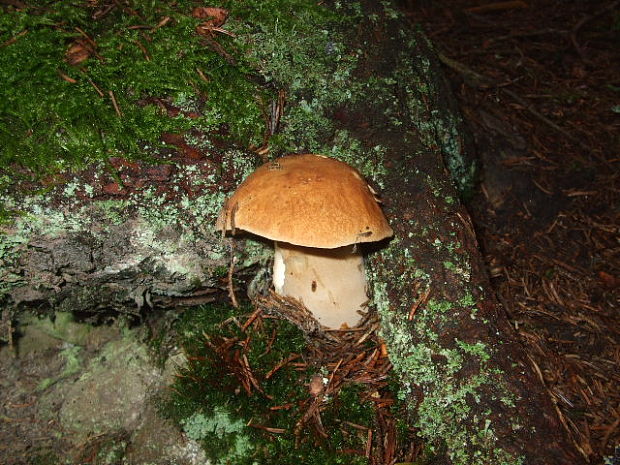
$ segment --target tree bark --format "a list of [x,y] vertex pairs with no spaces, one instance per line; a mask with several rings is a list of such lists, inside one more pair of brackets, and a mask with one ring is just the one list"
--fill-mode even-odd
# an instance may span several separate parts
[[[335,123],[331,129],[321,129],[327,153],[345,131],[365,147],[355,163],[381,193],[386,212],[396,236],[368,251],[373,302],[383,321],[381,331],[410,409],[410,422],[428,442],[438,463],[465,464],[577,464],[583,462],[557,416],[556,411],[492,291],[467,212],[459,200],[459,193],[471,186],[472,167],[465,124],[460,120],[432,47],[422,33],[412,31],[395,10],[383,3],[363,2],[364,18],[358,28],[328,32],[344,37],[349,49],[339,52],[359,57],[352,81],[368,94],[346,105],[329,102],[313,107]],[[257,163],[255,156],[237,151],[205,156],[197,170],[184,171],[180,163],[168,174],[154,173],[151,182],[156,188],[148,195],[139,194],[129,181],[127,195],[118,195],[109,187],[113,180],[87,171],[71,176],[45,196],[9,199],[24,215],[4,227],[0,253],[4,308],[39,308],[95,312],[107,309],[135,313],[146,307],[208,301],[217,290],[224,290],[231,258],[230,245],[214,232],[215,217],[223,199]],[[268,261],[269,249],[257,242],[237,241],[237,267],[247,267]],[[289,114],[314,91],[302,87],[288,88]],[[308,126],[299,131],[299,147],[316,148],[306,136],[314,122],[308,119]],[[146,168],[134,165],[125,171],[144,177]],[[200,187],[187,191],[188,182]],[[222,170],[222,159],[231,161]],[[197,179],[186,180],[194,172]]]

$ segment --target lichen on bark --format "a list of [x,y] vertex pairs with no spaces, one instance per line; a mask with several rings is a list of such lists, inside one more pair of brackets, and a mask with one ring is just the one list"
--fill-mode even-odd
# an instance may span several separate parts
[[[236,149],[229,149],[218,154],[223,160],[219,165],[207,164],[210,171],[206,173],[190,163],[175,167],[165,182],[117,198],[104,195],[106,179],[104,170],[88,170],[64,174],[68,182],[48,189],[45,195],[36,194],[26,195],[19,191],[3,197],[5,206],[20,213],[14,220],[1,226],[0,243],[3,280],[0,297],[13,307],[38,306],[67,311],[99,311],[110,307],[128,313],[135,313],[173,297],[193,297],[195,290],[221,287],[218,281],[228,268],[230,260],[230,246],[215,229],[215,219],[231,185],[237,185],[256,165],[256,158]],[[250,241],[237,248],[240,255],[240,266],[250,266],[268,257],[269,252],[261,243]],[[191,192],[187,194],[187,185],[193,186]]]

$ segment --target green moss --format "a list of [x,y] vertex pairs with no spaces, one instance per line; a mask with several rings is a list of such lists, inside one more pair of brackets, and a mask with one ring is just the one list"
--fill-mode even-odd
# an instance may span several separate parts
[[[233,319],[242,324],[249,309],[236,310],[228,307],[210,306],[187,310],[177,327],[189,359],[188,366],[182,370],[173,388],[171,397],[162,405],[162,412],[178,421],[188,436],[200,442],[213,463],[264,464],[289,463],[312,464],[366,464],[365,457],[342,454],[343,449],[365,450],[366,435],[346,426],[343,420],[373,428],[374,409],[368,401],[361,401],[361,386],[346,383],[338,396],[327,399],[321,415],[323,426],[330,436],[324,439],[305,426],[296,434],[297,424],[307,408],[310,397],[307,384],[314,374],[324,374],[321,367],[311,365],[301,370],[287,364],[268,377],[268,373],[279,363],[293,353],[302,354],[308,351],[302,332],[283,320],[263,319],[261,328],[242,333]],[[241,386],[234,359],[246,356],[252,372],[260,387],[249,393]],[[213,348],[236,338],[238,342],[232,344],[224,354]],[[248,426],[249,421],[253,424],[279,429],[277,433],[269,433],[261,429]],[[232,323],[221,326],[225,319]],[[247,346],[240,342],[249,339]]]
[[[231,15],[224,26],[238,37],[219,34],[214,38],[224,52],[214,52],[194,30],[200,20],[190,15],[194,4],[188,1],[145,2],[131,1],[122,8],[113,8],[96,20],[90,19],[99,10],[87,1],[62,5],[48,0],[35,9],[7,10],[0,16],[0,42],[6,43],[0,50],[0,77],[3,99],[0,109],[0,160],[5,167],[15,162],[39,172],[62,169],[119,154],[141,158],[157,145],[162,132],[182,132],[193,128],[209,133],[226,126],[231,139],[243,145],[261,145],[266,130],[264,117],[275,98],[274,87],[287,90],[291,100],[290,113],[284,117],[287,130],[273,140],[272,146],[290,150],[303,132],[305,137],[316,128],[314,140],[320,141],[324,133],[320,128],[332,126],[325,112],[327,107],[350,101],[360,90],[351,88],[351,76],[359,54],[346,51],[336,26],[356,19],[305,0],[286,2],[287,13],[280,15],[281,1],[222,2],[219,6],[229,9]],[[87,59],[77,66],[67,63],[66,53],[71,45],[84,38],[85,34],[96,46]],[[156,98],[165,98],[191,116],[169,117],[156,102]],[[312,126],[295,125],[312,115],[318,118]],[[304,147],[308,149],[318,148],[317,143]]]
[[[114,8],[97,20],[90,19],[97,9],[86,2],[62,3],[48,1],[17,11],[5,10],[0,16],[0,42],[12,41],[0,49],[0,77],[3,98],[0,107],[0,159],[4,165],[17,162],[37,171],[55,169],[109,157],[116,153],[141,157],[144,146],[156,146],[162,132],[177,132],[197,127],[208,132],[227,124],[233,138],[248,143],[260,143],[264,129],[262,102],[268,100],[269,91],[248,79],[245,68],[230,64],[223,56],[209,49],[194,31],[200,20],[191,16],[192,2],[147,2],[131,1],[122,8]],[[68,65],[65,54],[71,43],[84,38],[80,30],[97,44],[95,52],[78,66]],[[199,108],[202,116],[194,118],[182,116],[171,118],[151,99],[167,97],[187,110]],[[231,46],[232,38],[222,35],[217,38],[224,48]],[[165,24],[157,26],[164,17],[171,18]]]

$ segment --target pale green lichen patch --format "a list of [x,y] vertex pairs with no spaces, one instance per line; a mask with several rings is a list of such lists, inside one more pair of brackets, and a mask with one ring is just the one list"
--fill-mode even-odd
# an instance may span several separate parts
[[[466,312],[476,319],[477,303],[472,287],[469,261],[459,241],[440,239],[429,234],[423,235],[413,234],[415,241],[407,242],[395,238],[372,263],[370,271],[374,302],[382,320],[381,333],[387,342],[391,360],[404,388],[399,394],[403,398],[420,398],[417,408],[411,412],[413,421],[430,444],[439,447],[444,444],[454,462],[481,465],[489,462],[513,464],[521,460],[495,448],[496,437],[490,415],[480,415],[476,406],[491,393],[509,406],[513,396],[502,381],[503,373],[491,364],[496,349],[480,341],[463,339],[457,336],[448,341],[439,329],[454,331],[454,313]],[[443,273],[448,273],[462,294],[452,300],[433,296],[426,301],[416,304],[410,288],[418,289],[418,294],[443,287]],[[433,269],[431,265],[413,259],[420,247],[434,251],[442,270]],[[421,228],[414,224],[413,232]],[[473,426],[464,429],[465,423]]]
[[[430,444],[445,444],[454,463],[487,464],[492,457],[493,463],[520,463],[518,459],[494,447],[496,438],[493,432],[493,425],[489,417],[474,419],[479,425],[474,434],[471,429],[461,427],[472,420],[473,408],[487,392],[496,392],[508,406],[513,396],[502,383],[502,373],[489,364],[496,350],[479,341],[466,341],[455,338],[449,349],[435,329],[449,324],[453,311],[475,311],[475,302],[470,292],[455,302],[432,299],[416,311],[414,319],[409,321],[407,315],[411,303],[403,298],[400,304],[395,293],[388,298],[388,288],[384,282],[373,281],[375,302],[382,319],[381,333],[388,343],[390,358],[404,386],[409,386],[399,395],[421,395],[421,401],[411,416],[422,435],[430,440]],[[389,282],[400,283],[404,286],[411,282],[413,272],[402,275],[382,268],[381,276]],[[477,374],[463,377],[462,370],[474,366]],[[400,289],[398,284],[392,288]]]
[[254,440],[249,436],[249,429],[241,420],[231,418],[230,413],[222,406],[216,406],[208,416],[200,412],[196,412],[189,417],[181,420],[181,424],[184,431],[190,439],[197,441],[203,441],[215,435],[223,443],[226,438],[230,436],[230,443],[228,449],[218,459],[215,464],[225,464],[235,460],[235,457],[243,456],[253,449]]
[[[135,426],[140,412],[136,411],[134,406],[142,405],[153,387],[158,386],[161,381],[160,373],[151,363],[145,347],[130,337],[108,343],[98,357],[94,358],[76,381],[67,381],[62,385],[57,385],[55,389],[63,390],[65,396],[71,402],[65,402],[58,414],[60,420],[65,427],[78,432],[82,437],[107,429],[115,430]],[[59,392],[47,392],[46,399],[50,400]],[[106,406],[105,410],[101,411],[102,404]]]
[[[424,327],[424,319],[417,321],[415,326],[407,325],[388,312],[382,314],[382,334],[388,342],[391,360],[404,385],[409,387],[409,395],[417,395],[417,389],[421,389],[421,401],[412,415],[416,427],[420,428],[422,435],[430,440],[430,444],[445,444],[454,463],[485,464],[492,458],[494,463],[514,464],[521,462],[504,451],[494,450],[495,438],[490,417],[477,419],[478,429],[466,429],[461,426],[471,420],[472,406],[480,401],[480,396],[490,387],[495,391],[504,392],[505,400],[511,398],[508,390],[501,387],[501,373],[485,368],[493,350],[479,342],[473,344],[456,340],[456,349],[445,349],[438,343],[432,327]],[[475,363],[480,366],[479,374],[465,378],[459,375],[467,359],[467,364]],[[403,399],[407,391],[400,391]]]

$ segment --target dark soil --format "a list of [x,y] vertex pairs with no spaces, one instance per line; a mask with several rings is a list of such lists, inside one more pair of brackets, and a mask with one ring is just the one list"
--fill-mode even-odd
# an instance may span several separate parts
[[404,1],[403,8],[413,23],[421,23],[435,44],[475,138],[477,154],[481,163],[481,183],[469,207],[495,288],[512,323],[520,335],[535,369],[545,384],[563,423],[581,452],[592,464],[611,454],[620,443],[620,317],[618,310],[620,266],[618,242],[620,137],[620,1],[535,0],[500,2],[473,0],[414,1]]

